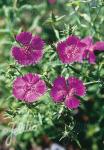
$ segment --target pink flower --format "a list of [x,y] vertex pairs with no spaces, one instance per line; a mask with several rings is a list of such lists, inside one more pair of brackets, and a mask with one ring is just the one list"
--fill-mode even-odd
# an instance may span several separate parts
[[58,43],[57,47],[57,51],[60,59],[63,63],[67,64],[77,62],[82,62],[83,58],[84,49],[86,45],[87,44],[82,43],[78,37],[76,36],[69,36],[65,41],[61,42]]
[[63,100],[67,108],[72,109],[74,109],[78,107],[80,103],[79,99],[75,96],[84,96],[86,91],[86,87],[84,86],[83,82],[75,77],[69,77],[66,81],[64,77],[57,77],[59,78],[55,79],[53,86],[51,90],[51,96],[54,102],[59,103],[63,102]]
[[49,0],[47,1],[51,4],[53,4],[57,1],[55,0]]
[[104,51],[104,41],[96,42],[97,43],[93,44],[93,38],[90,36],[89,36],[85,38],[80,41],[84,43],[87,45],[85,50],[84,53],[83,57],[84,59],[88,59],[89,63],[94,64],[96,60],[96,57],[94,53],[96,50],[103,51]]
[[39,62],[42,58],[43,54],[43,48],[45,43],[44,42],[39,36],[31,36],[33,35],[29,32],[22,32],[16,36],[16,41],[20,43],[21,46],[20,47],[18,46],[13,46],[12,49],[12,56],[16,59],[18,63],[25,66],[35,64]]
[[17,77],[13,84],[13,94],[17,99],[27,102],[31,103],[37,101],[39,97],[43,95],[46,91],[46,85],[44,81],[40,79],[39,75],[38,74],[34,74],[28,73],[30,74],[27,74],[21,77]]

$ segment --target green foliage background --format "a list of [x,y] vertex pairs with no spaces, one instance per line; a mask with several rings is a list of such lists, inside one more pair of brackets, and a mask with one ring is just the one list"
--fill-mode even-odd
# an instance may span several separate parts
[[[92,35],[95,41],[99,41],[104,40],[104,0],[98,0],[57,0],[57,4],[51,5],[45,0],[0,0],[0,116],[1,120],[0,127],[0,140],[2,144],[5,138],[9,148],[13,147],[17,150],[27,150],[29,146],[35,142],[40,144],[40,137],[46,134],[52,139],[58,142],[60,141],[63,145],[67,145],[70,141],[74,141],[74,145],[76,144],[80,149],[85,150],[104,150],[104,84],[104,53],[96,53],[97,60],[95,65],[91,65],[86,61],[82,64],[64,65],[60,62],[57,54],[55,48],[56,42],[67,37],[69,34],[74,34],[83,38],[84,36]],[[30,72],[38,73],[41,74],[43,79],[52,84],[53,80],[59,75],[62,75],[66,77],[74,75],[84,80],[84,82],[94,82],[97,84],[87,84],[87,95],[81,101],[81,105],[79,109],[74,111],[68,110],[62,105],[58,105],[54,104],[50,98],[48,93],[43,97],[35,104],[31,105],[27,105],[19,101],[16,101],[12,94],[12,84],[14,79],[18,76],[20,76],[20,71],[23,74]],[[39,34],[46,42],[45,53],[43,58],[39,64],[32,66],[24,68],[19,65],[12,59],[11,54],[11,48],[15,43],[15,35],[22,31],[29,31],[35,34]],[[27,126],[32,131],[24,132]],[[100,83],[96,83],[96,81],[101,81]]]

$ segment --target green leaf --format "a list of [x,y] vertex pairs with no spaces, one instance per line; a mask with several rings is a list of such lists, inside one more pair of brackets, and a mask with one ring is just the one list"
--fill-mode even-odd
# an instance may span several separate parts
[[52,26],[57,39],[59,40],[60,39],[59,35],[59,31],[53,26]]
[[38,113],[38,117],[40,125],[42,125],[42,117],[40,113]]
[[91,22],[91,19],[89,15],[84,13],[85,14],[81,14],[80,12],[80,16],[84,18],[87,22]]

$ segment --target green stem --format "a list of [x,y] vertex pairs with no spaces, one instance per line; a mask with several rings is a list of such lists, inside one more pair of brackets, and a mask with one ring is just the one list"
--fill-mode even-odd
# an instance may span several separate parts
[[14,0],[13,7],[15,10],[17,7],[17,0]]
[[68,67],[72,69],[75,73],[80,74],[80,71],[72,66],[73,65],[68,65]]
[[16,69],[18,72],[19,73],[23,76],[23,75],[19,69],[13,65],[10,65],[10,67]]
[[101,83],[101,81],[92,81],[90,82],[84,83],[84,85],[89,85],[94,84]]
[[44,79],[44,80],[46,83],[47,87],[52,88],[52,84],[48,81],[50,81],[47,74],[44,74],[40,76]]
[[58,31],[55,27],[56,26],[52,25],[53,30],[57,39],[60,40],[59,32]]
[[17,69],[19,68],[14,68],[20,73],[23,77],[23,74]]

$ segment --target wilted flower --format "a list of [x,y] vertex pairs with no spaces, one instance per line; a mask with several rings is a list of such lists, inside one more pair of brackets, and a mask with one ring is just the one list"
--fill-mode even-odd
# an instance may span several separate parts
[[85,38],[80,41],[86,44],[86,48],[84,52],[83,58],[86,59],[88,59],[89,63],[94,64],[96,60],[96,57],[94,53],[96,50],[102,51],[103,50],[104,52],[104,41],[100,41],[95,43],[94,45],[93,42],[93,38],[90,36],[89,36]]
[[17,99],[31,103],[32,102],[37,101],[39,97],[43,95],[46,91],[46,85],[44,81],[40,79],[39,75],[38,74],[34,74],[28,73],[30,74],[27,74],[21,77],[17,77],[13,84],[13,94]]
[[51,96],[54,102],[59,103],[63,102],[63,100],[67,108],[68,107],[69,109],[73,109],[78,107],[80,103],[80,100],[76,97],[79,96],[84,96],[86,91],[86,87],[84,86],[83,82],[75,77],[69,77],[66,81],[64,77],[57,77],[59,78],[55,79],[53,86],[51,90]]
[[53,4],[57,1],[55,0],[49,0],[47,1],[51,4]]
[[86,45],[87,44],[82,43],[80,39],[76,36],[69,36],[66,40],[58,43],[57,47],[57,51],[59,55],[60,60],[64,63],[67,64],[77,62],[82,62],[83,58],[84,49]]
[[16,41],[19,42],[20,46],[21,44],[20,48],[19,46],[13,46],[12,49],[12,56],[16,59],[18,63],[25,66],[38,63],[42,58],[43,54],[43,48],[45,43],[44,42],[39,36],[31,36],[33,35],[29,32],[22,32],[16,36]]

